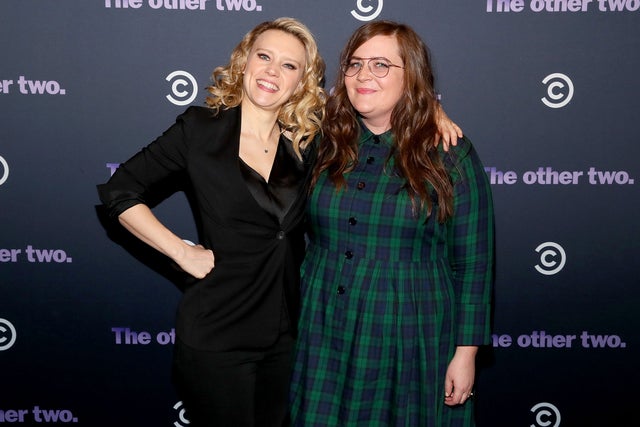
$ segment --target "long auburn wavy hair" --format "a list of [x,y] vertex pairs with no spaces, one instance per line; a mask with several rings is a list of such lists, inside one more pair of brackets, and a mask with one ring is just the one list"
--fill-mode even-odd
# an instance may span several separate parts
[[321,124],[323,119],[326,100],[325,92],[322,86],[324,82],[325,63],[319,53],[315,39],[309,29],[304,24],[293,18],[283,17],[271,21],[263,22],[247,33],[231,53],[230,62],[226,65],[215,68],[212,75],[212,84],[206,88],[210,95],[206,99],[206,104],[217,113],[221,108],[226,109],[239,106],[243,98],[243,73],[250,51],[258,37],[267,30],[278,30],[293,35],[303,44],[305,51],[305,67],[300,84],[289,100],[281,107],[278,118],[278,122],[282,132],[290,135],[295,152],[301,157],[300,150],[306,148],[321,130]]
[[[439,208],[437,221],[444,222],[453,214],[453,186],[436,147],[435,140],[437,133],[435,114],[438,107],[434,84],[434,79],[428,48],[414,30],[406,25],[390,21],[375,21],[359,27],[348,41],[340,56],[340,65],[347,64],[358,47],[375,36],[392,36],[396,38],[400,56],[404,65],[404,87],[403,94],[391,113],[391,128],[394,138],[394,146],[390,155],[394,160],[394,168],[406,181],[404,187],[411,198],[415,216],[426,210],[428,216],[432,213],[431,191],[436,191]],[[358,160],[358,142],[360,131],[358,113],[350,103],[347,93],[344,74],[340,72],[337,77],[333,92],[327,101],[326,114],[323,126],[323,140],[319,148],[319,155],[312,179],[312,185],[316,184],[321,173],[327,171],[329,180],[340,190],[347,185],[343,175],[353,170]]]

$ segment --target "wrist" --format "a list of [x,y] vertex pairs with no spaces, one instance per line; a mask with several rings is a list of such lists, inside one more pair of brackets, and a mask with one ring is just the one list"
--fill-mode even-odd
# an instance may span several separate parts
[[180,239],[176,235],[176,239],[172,238],[167,247],[165,254],[175,262],[179,263],[186,258],[187,254],[188,247],[187,243]]
[[457,356],[475,360],[478,350],[478,346],[457,346],[456,349],[455,356]]

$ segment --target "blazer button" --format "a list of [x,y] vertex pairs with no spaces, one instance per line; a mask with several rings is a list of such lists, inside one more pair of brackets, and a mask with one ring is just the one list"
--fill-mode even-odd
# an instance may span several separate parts
[[357,224],[357,221],[355,217],[351,217],[351,219],[350,217],[348,221],[349,223],[349,224],[353,226]]
[[353,252],[351,251],[346,251],[345,254],[345,258],[348,259],[352,259],[353,257]]
[[373,164],[374,162],[374,157],[370,156],[368,158],[367,156],[366,163],[369,164]]
[[364,181],[363,183],[362,181],[357,183],[357,189],[360,190],[364,189],[366,185]]
[[345,292],[345,288],[342,286],[338,286],[337,290],[337,294],[339,295],[343,295]]
[[276,237],[279,241],[280,240],[284,239],[285,235],[285,232],[284,231],[279,231],[276,235]]

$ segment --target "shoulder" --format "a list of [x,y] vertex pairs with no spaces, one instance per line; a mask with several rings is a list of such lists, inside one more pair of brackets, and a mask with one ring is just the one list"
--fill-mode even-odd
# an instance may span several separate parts
[[313,163],[315,162],[317,156],[319,145],[321,142],[321,136],[317,133],[312,140],[308,142],[302,151],[303,156],[308,162]]
[[475,175],[485,170],[475,148],[471,141],[467,136],[463,136],[458,142],[456,146],[450,146],[448,152],[441,151],[442,159],[445,166],[454,182],[463,181],[471,175]]
[[439,149],[441,157],[446,168],[449,169],[458,167],[464,163],[478,161],[478,156],[474,146],[469,138],[466,135],[459,139],[456,146],[451,145],[448,151],[444,151],[441,145]]
[[215,123],[219,123],[236,122],[239,118],[239,108],[231,108],[225,110],[221,109],[216,113],[212,108],[201,106],[190,106],[178,117],[178,121],[182,121],[191,125],[209,125]]
[[230,146],[233,151],[233,145],[227,142],[239,141],[240,129],[240,115],[235,109],[221,110],[216,113],[213,109],[207,107],[191,106],[178,116],[174,124],[163,135],[164,140],[177,142],[190,152],[195,153],[215,149],[223,149]]
[[462,160],[470,155],[474,150],[473,145],[468,137],[465,135],[461,138],[459,138],[456,145],[450,145],[448,151],[444,151],[442,145],[439,146],[439,151],[442,158],[445,164],[453,163],[453,165],[458,164]]
[[314,168],[318,160],[319,150],[320,145],[322,141],[322,136],[319,134],[317,134],[301,149],[301,153],[305,164],[308,169],[311,170]]

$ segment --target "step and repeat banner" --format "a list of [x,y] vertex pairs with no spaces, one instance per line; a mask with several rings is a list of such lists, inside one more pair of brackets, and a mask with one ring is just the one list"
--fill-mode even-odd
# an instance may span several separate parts
[[[294,16],[309,25],[327,62],[327,88],[334,79],[339,51],[355,28],[372,19],[393,19],[414,26],[431,48],[444,108],[477,146],[493,188],[497,221],[497,254],[493,345],[482,351],[476,396],[478,425],[484,427],[634,426],[639,393],[640,221],[640,119],[640,0],[3,0],[0,11],[0,424],[46,425],[187,427],[189,422],[170,384],[174,313],[181,291],[172,279],[176,273],[160,257],[107,219],[100,208],[95,186],[107,180],[120,163],[158,136],[189,105],[202,105],[212,69],[227,62],[230,51],[252,26],[279,16]],[[186,240],[198,240],[186,196],[177,188],[167,188],[154,212]]]

